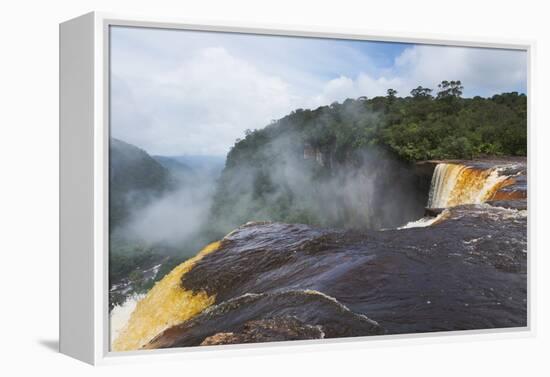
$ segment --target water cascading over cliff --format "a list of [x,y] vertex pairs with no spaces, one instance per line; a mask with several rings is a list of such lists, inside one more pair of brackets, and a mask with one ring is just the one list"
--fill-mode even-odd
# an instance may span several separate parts
[[176,267],[150,290],[145,297],[138,302],[124,326],[116,332],[116,339],[111,339],[112,351],[123,351],[139,349],[146,344],[157,334],[167,328],[184,321],[196,315],[214,302],[214,297],[210,297],[203,291],[189,291],[180,286],[181,277],[185,274],[200,260],[206,255],[215,251],[220,247],[220,242],[215,242],[206,246],[194,257]]
[[511,183],[510,177],[500,172],[498,168],[490,168],[486,169],[474,167],[456,163],[438,163],[433,173],[427,208],[446,208],[458,205],[467,204],[479,204],[491,199],[499,189]]

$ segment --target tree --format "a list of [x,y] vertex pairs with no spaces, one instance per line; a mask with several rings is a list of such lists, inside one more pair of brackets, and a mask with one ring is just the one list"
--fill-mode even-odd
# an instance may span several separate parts
[[424,98],[429,98],[433,97],[431,95],[432,89],[421,87],[423,86],[418,86],[418,87],[412,90],[411,89],[410,95],[411,93],[412,97],[417,99]]
[[391,88],[387,90],[387,103],[385,111],[388,112],[389,110],[389,106],[390,106],[394,103],[396,98],[397,90]]
[[437,99],[452,98],[460,98],[463,92],[464,87],[462,85],[460,80],[454,81],[450,81],[444,80],[438,85],[439,91],[437,95]]
[[396,90],[391,88],[387,90],[387,97],[392,100],[396,98],[396,94],[399,92]]

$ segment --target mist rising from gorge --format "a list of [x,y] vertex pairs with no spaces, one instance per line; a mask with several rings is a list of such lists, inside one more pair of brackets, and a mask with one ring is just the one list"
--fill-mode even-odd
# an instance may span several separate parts
[[177,247],[197,237],[208,218],[209,211],[214,190],[214,181],[200,178],[192,182],[183,183],[173,190],[157,198],[152,199],[149,204],[133,212],[128,222],[118,230],[118,234],[130,240],[149,245],[164,245],[170,247]]
[[143,150],[117,139],[111,139],[111,183],[110,187],[111,233],[112,249],[116,252],[136,248],[153,248],[156,254],[193,254],[202,244],[203,240],[201,234],[208,217],[216,180],[220,170],[220,159],[194,157],[193,161],[198,161],[192,165],[181,162],[181,156],[173,158],[161,156],[151,156]]
[[212,219],[221,234],[249,221],[276,221],[292,223],[303,223],[322,226],[359,229],[378,229],[398,226],[422,216],[427,192],[418,189],[416,177],[408,165],[401,162],[381,148],[375,147],[362,149],[350,154],[346,162],[338,162],[330,151],[322,151],[306,144],[293,134],[284,134],[270,141],[251,156],[232,166],[230,160],[219,182],[213,206]]
[[[184,249],[190,255],[207,243],[220,238],[242,224],[252,221],[274,221],[353,229],[379,229],[397,227],[422,216],[427,199],[427,189],[420,184],[410,164],[404,162],[383,147],[373,145],[339,153],[336,148],[323,146],[313,138],[323,124],[323,118],[329,116],[328,110],[308,134],[296,129],[296,125],[278,121],[261,130],[247,132],[244,139],[238,140],[226,157],[224,170],[218,165],[198,164],[190,169],[184,156],[176,157],[154,156],[155,163],[170,176],[169,183],[158,192],[148,193],[139,201],[145,205],[134,206],[135,189],[127,192],[125,200],[131,213],[125,221],[113,231],[113,238],[177,253]],[[352,119],[360,119],[366,124],[379,122],[379,114],[348,105],[340,116]],[[133,161],[138,165],[144,161]]]

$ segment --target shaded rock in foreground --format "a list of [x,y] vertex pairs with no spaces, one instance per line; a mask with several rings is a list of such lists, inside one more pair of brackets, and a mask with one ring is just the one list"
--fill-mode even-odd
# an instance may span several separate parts
[[233,344],[254,343],[293,340],[321,339],[325,336],[320,326],[313,326],[304,324],[294,317],[283,317],[279,318],[252,321],[245,323],[241,332],[218,333],[206,338],[200,345],[212,345]]
[[375,322],[365,316],[354,313],[334,299],[319,292],[311,291],[287,291],[258,294],[247,294],[207,309],[195,318],[166,330],[153,339],[145,348],[162,348],[192,346],[204,344],[225,344],[310,339],[362,336],[384,334],[383,329]]
[[[296,224],[267,223],[249,224],[239,228],[225,238],[220,249],[204,258],[182,277],[182,286],[195,292],[203,290],[216,297],[217,304],[251,292],[272,292],[284,290],[309,289],[319,291],[333,297],[355,313],[362,313],[376,321],[390,334],[512,327],[526,327],[527,311],[527,211],[497,207],[483,204],[458,206],[450,209],[446,220],[425,228],[415,228],[377,232],[351,232],[318,228]],[[220,328],[219,333],[231,330]]]

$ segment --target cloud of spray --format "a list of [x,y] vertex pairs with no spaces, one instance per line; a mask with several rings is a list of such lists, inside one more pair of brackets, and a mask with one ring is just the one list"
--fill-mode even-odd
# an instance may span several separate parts
[[[226,169],[222,176],[214,204],[214,215],[220,232],[226,232],[247,221],[277,221],[307,223],[325,226],[361,229],[379,229],[399,226],[422,216],[427,194],[418,181],[411,166],[397,160],[388,152],[378,147],[370,147],[351,152],[344,158],[337,159],[334,151],[311,147],[296,133],[283,133],[261,147],[258,152],[244,159],[239,158],[239,163]],[[304,155],[304,149],[310,149]]]
[[[179,164],[176,160],[169,160],[174,166],[166,168],[153,160],[150,156],[136,153],[137,148],[125,144],[126,151],[133,152],[122,154],[117,148],[116,153],[111,153],[111,166],[118,166],[118,169],[111,169],[112,174],[118,172],[119,176],[111,177],[111,221],[114,225],[111,230],[111,244],[119,247],[111,247],[115,252],[127,250],[137,247],[153,247],[156,254],[194,254],[203,244],[202,230],[207,223],[216,181],[216,177],[206,165],[200,169],[193,169]],[[156,175],[164,179],[151,179],[154,173],[164,172]],[[119,213],[118,221],[112,222]],[[131,180],[132,184],[121,185]],[[149,164],[149,170],[142,169]]]
[[150,244],[165,244],[169,246],[178,246],[197,236],[207,219],[213,190],[213,182],[200,181],[186,185],[181,185],[176,189],[154,200],[143,208],[135,212],[128,223],[123,227],[126,237]]
[[[227,166],[218,180],[208,175],[196,172],[192,175],[177,179],[173,189],[148,199],[146,205],[134,210],[126,223],[117,230],[117,234],[139,243],[167,246],[168,250],[186,248],[192,251],[249,221],[277,221],[356,229],[381,229],[401,226],[422,216],[428,193],[419,184],[411,166],[399,161],[390,153],[379,147],[370,147],[338,154],[334,148],[315,147],[293,127],[283,127],[279,124],[272,126],[266,142],[257,144],[240,157],[229,156]],[[352,107],[342,115],[376,121],[376,115],[354,114]]]

